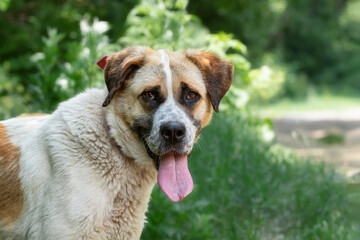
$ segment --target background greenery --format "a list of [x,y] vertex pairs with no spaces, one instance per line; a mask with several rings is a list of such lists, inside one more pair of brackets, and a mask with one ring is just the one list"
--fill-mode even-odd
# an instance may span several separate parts
[[195,185],[194,192],[181,203],[171,203],[157,187],[153,193],[143,239],[358,239],[360,232],[359,186],[355,185],[348,187],[344,178],[327,165],[312,164],[298,157],[275,143],[270,119],[257,119],[249,110],[249,106],[285,98],[305,99],[312,93],[357,94],[360,89],[360,14],[360,2],[353,0],[267,0],[247,1],[243,0],[211,1],[164,0],[118,1],[90,0],[68,1],[24,0],[0,0],[0,37],[2,41],[0,48],[0,120],[28,112],[52,112],[58,104],[88,87],[103,87],[103,73],[96,65],[97,60],[128,45],[139,44],[176,50],[188,48],[200,48],[212,51],[233,62],[235,69],[234,84],[222,103],[220,115],[215,115],[212,123],[204,132],[189,162]]

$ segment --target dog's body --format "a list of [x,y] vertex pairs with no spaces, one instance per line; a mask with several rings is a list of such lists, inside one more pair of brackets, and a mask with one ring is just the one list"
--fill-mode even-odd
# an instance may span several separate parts
[[[6,128],[11,143],[21,152],[19,173],[24,200],[16,203],[14,215],[22,215],[14,227],[15,232],[26,233],[25,239],[91,239],[112,239],[139,239],[144,220],[144,215],[153,185],[156,181],[156,169],[152,167],[144,167],[125,157],[117,146],[110,138],[101,105],[106,96],[105,92],[100,90],[90,90],[62,104],[54,114],[48,116],[30,117],[22,117],[3,122],[2,126]],[[18,201],[21,190],[11,194],[12,189],[7,189],[10,193],[8,201]],[[11,184],[4,186],[0,183],[2,189],[15,187]],[[8,214],[6,209],[1,209],[4,217]],[[17,219],[8,215],[8,222],[12,225],[11,219]]]
[[217,110],[219,102],[229,87],[232,79],[232,65],[207,52],[191,51],[176,53],[162,50],[156,51],[146,47],[131,47],[109,57],[105,70],[106,90],[91,89],[61,104],[53,114],[41,116],[25,116],[0,122],[0,236],[16,239],[139,239],[143,228],[148,203],[152,189],[157,179],[161,188],[172,201],[179,201],[192,191],[192,181],[187,166],[187,158],[202,128],[208,124],[211,118],[212,110],[211,105]]

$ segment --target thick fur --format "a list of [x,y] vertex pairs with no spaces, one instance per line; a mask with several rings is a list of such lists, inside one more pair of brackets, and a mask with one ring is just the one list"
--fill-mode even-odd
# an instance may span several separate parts
[[[159,137],[159,129],[162,122],[176,118],[186,126],[186,135],[182,143],[176,146],[175,150],[188,155],[202,128],[208,124],[211,118],[211,105],[216,106],[230,85],[228,80],[215,79],[207,80],[210,76],[200,64],[202,52],[198,51],[193,59],[186,55],[194,56],[192,52],[175,53],[166,51],[155,51],[146,47],[132,47],[110,56],[105,70],[106,90],[90,89],[59,105],[58,109],[50,115],[34,116],[25,116],[0,122],[0,239],[32,239],[36,240],[77,239],[139,239],[145,222],[145,215],[153,186],[156,182],[157,170],[153,159],[149,154],[149,150],[158,155],[163,154],[168,146]],[[143,91],[157,85],[162,99],[155,108],[142,101]],[[195,89],[201,97],[198,101],[190,106],[179,103],[187,88]],[[220,68],[227,64],[226,71],[232,71],[232,65],[219,59],[215,59]],[[210,88],[216,86],[216,80],[222,90],[216,91],[209,88],[207,81],[211,81]],[[217,69],[216,77],[222,76],[221,71]],[[211,55],[204,53],[207,61]]]
[[25,233],[24,239],[139,239],[143,226],[145,213],[152,188],[156,181],[156,170],[139,164],[135,164],[133,160],[124,156],[108,134],[107,125],[104,112],[101,105],[106,96],[105,92],[101,90],[89,90],[84,93],[62,104],[52,115],[43,117],[19,118],[3,122],[4,126],[8,129],[8,133],[14,143],[20,145],[21,153],[20,163],[21,169],[20,176],[27,205],[23,209],[22,218],[11,228],[17,233]]

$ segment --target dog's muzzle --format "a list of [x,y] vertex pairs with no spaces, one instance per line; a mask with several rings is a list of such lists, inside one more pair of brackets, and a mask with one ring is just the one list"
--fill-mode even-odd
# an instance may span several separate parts
[[176,152],[182,153],[184,148],[184,142],[186,135],[186,129],[185,124],[175,121],[169,121],[161,124],[160,126],[159,137],[157,143],[159,148],[157,153],[153,152],[146,141],[145,138],[141,138],[144,144],[148,154],[153,160],[156,168],[159,169],[159,160],[160,156],[172,150]]
[[184,124],[179,122],[171,121],[169,122],[163,123],[160,127],[160,132],[161,136],[166,143],[172,146],[179,143],[180,141],[184,139],[186,133],[186,129]]

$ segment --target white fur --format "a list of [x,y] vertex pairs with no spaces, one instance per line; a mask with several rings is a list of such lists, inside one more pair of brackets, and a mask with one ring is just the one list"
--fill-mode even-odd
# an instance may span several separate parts
[[170,67],[169,58],[165,51],[163,50],[159,50],[159,51],[161,55],[161,64],[163,65],[163,69],[165,73],[166,78],[166,82],[168,98],[166,98],[170,101],[172,101],[174,100],[173,97],[172,80],[172,75]]
[[107,91],[91,89],[61,104],[52,115],[40,117],[23,117],[2,122],[10,135],[12,143],[20,147],[21,154],[20,165],[20,176],[25,197],[25,204],[23,213],[15,224],[14,232],[18,235],[15,239],[54,240],[59,239],[139,239],[145,220],[145,214],[152,189],[156,181],[156,168],[134,162],[132,155],[127,155],[120,151],[118,146],[111,138],[108,130],[121,125],[108,110],[106,114],[101,105]]

